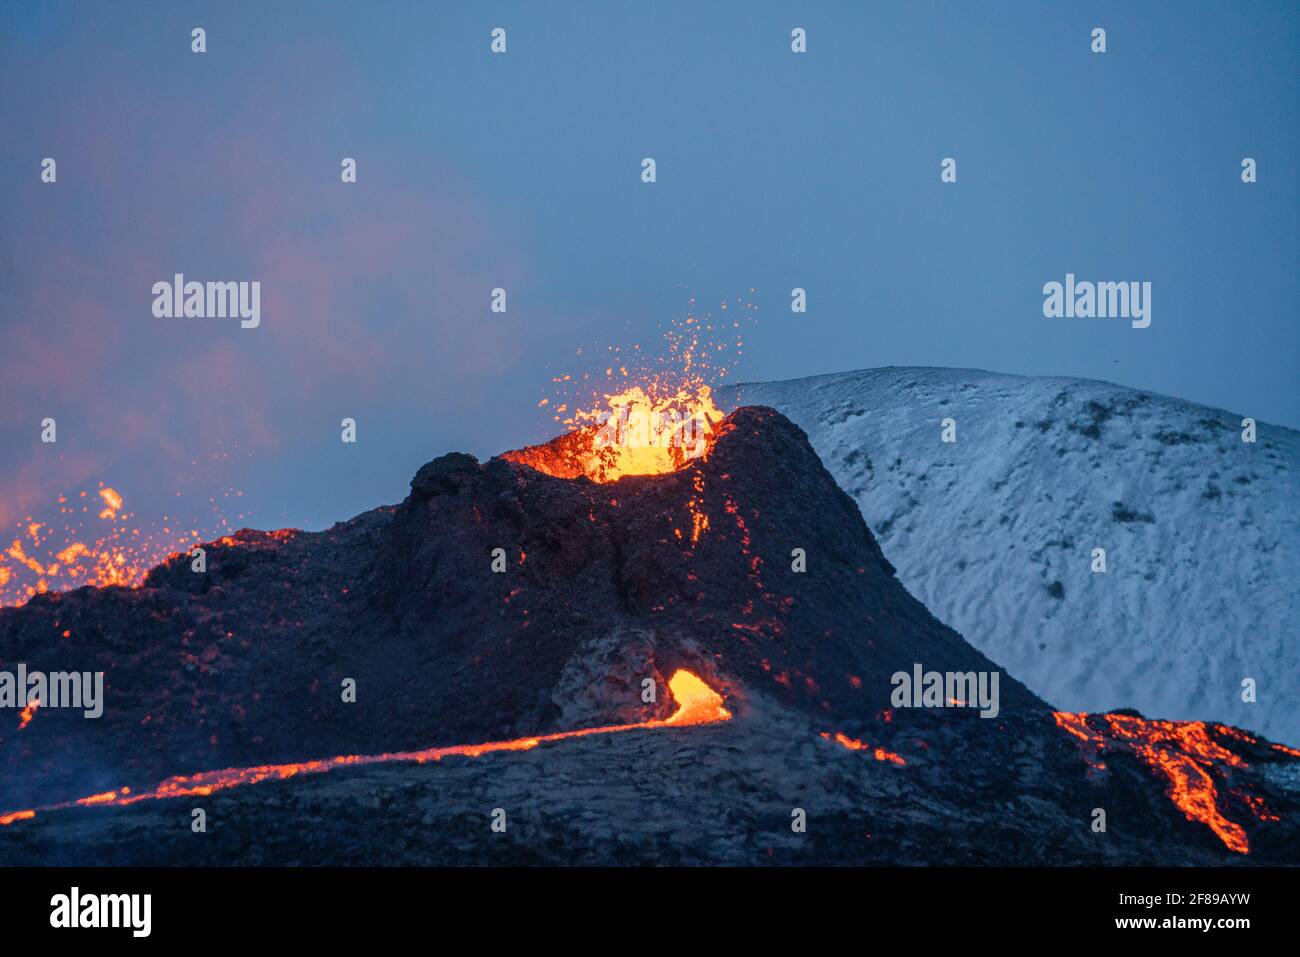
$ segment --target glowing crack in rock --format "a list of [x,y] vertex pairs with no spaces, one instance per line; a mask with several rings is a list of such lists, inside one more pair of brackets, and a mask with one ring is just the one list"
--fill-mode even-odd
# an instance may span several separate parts
[[730,720],[733,715],[724,707],[722,697],[697,676],[686,670],[677,670],[669,680],[669,688],[678,709],[667,718],[526,737],[512,740],[371,755],[347,755],[299,763],[230,768],[168,778],[152,790],[136,792],[127,787],[65,802],[0,814],[0,827],[35,818],[37,814],[83,806],[124,806],[144,801],[190,796],[203,796],[236,787],[304,775],[325,773],[339,768],[397,762],[426,763],[454,755],[474,757],[496,752],[529,750],[542,744],[580,737],[637,730],[704,725]]
[[821,732],[821,738],[828,740],[832,740],[848,750],[855,751],[866,751],[878,761],[893,763],[903,767],[907,762],[899,755],[880,747],[872,747],[865,742],[850,737],[840,732],[836,732],[833,736],[827,732]]

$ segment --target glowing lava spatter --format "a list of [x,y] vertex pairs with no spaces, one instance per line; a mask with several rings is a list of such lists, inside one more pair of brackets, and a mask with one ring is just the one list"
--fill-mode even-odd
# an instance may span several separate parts
[[[167,514],[151,526],[135,524],[135,514],[124,511],[124,498],[117,490],[102,483],[94,494],[84,491],[70,500],[66,495],[57,498],[57,521],[37,521],[30,515],[18,524],[8,547],[0,547],[0,607],[20,606],[36,595],[87,585],[137,587],[142,584],[149,570],[176,553],[183,553],[218,532],[209,529],[206,535]],[[218,531],[231,529],[214,498],[210,499]]]
[[[1252,744],[1258,743],[1255,738],[1237,729],[1205,722],[1156,720],[1121,714],[1097,714],[1055,712],[1054,717],[1058,726],[1080,742],[1093,769],[1106,770],[1096,756],[1103,751],[1133,754],[1166,780],[1169,799],[1191,820],[1198,821],[1210,828],[1229,849],[1242,854],[1250,853],[1245,829],[1224,815],[1214,773],[1219,767],[1244,768],[1248,766],[1242,758],[1217,742],[1210,732]],[[1260,798],[1248,798],[1243,801],[1259,820],[1275,820]],[[1275,750],[1289,750],[1274,744]]]
[[576,414],[573,421],[586,423],[544,445],[504,453],[503,457],[559,478],[587,477],[599,483],[612,482],[629,475],[656,475],[670,473],[707,454],[716,436],[716,426],[725,416],[714,404],[710,387],[701,383],[666,395],[653,384],[648,387],[635,386],[617,394],[606,394],[604,406]]
[[325,773],[339,768],[396,762],[426,763],[454,755],[473,757],[495,752],[529,750],[542,744],[580,737],[637,730],[710,724],[730,720],[732,715],[724,706],[722,697],[694,674],[678,669],[669,680],[669,689],[678,708],[669,718],[554,733],[504,741],[369,755],[347,755],[299,763],[222,769],[169,778],[152,790],[135,792],[127,787],[70,801],[0,814],[0,827],[34,818],[37,814],[83,806],[124,806],[144,801],[190,796],[203,796],[236,787],[304,775]]
[[20,717],[19,730],[25,729],[30,723],[34,716],[36,711],[40,706],[40,699],[38,697],[33,699],[20,711]]
[[[553,380],[560,394],[553,405],[548,397],[538,404],[552,407],[554,420],[567,428],[568,434],[552,442],[504,455],[508,458],[561,478],[584,476],[598,482],[611,482],[628,475],[655,475],[675,471],[708,453],[723,415],[714,402],[712,389],[729,373],[729,352],[738,356],[743,346],[742,327],[756,306],[739,300],[720,306],[730,314],[721,321],[692,311],[673,321],[664,333],[664,350],[658,354],[643,353],[639,344],[628,351],[609,346],[604,388],[593,385],[593,373],[557,376]],[[697,540],[707,520],[692,510],[692,541]],[[734,335],[734,342],[723,341],[727,335]]]

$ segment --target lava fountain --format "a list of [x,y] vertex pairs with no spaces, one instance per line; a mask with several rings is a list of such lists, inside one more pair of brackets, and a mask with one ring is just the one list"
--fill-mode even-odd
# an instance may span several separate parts
[[[168,514],[151,523],[138,523],[136,514],[124,510],[124,497],[119,491],[102,483],[94,494],[84,491],[71,498],[63,494],[57,497],[57,515],[43,516],[41,521],[30,515],[17,524],[7,547],[0,545],[0,608],[21,606],[36,595],[85,586],[139,588],[152,567],[176,555],[185,553],[204,540],[199,528]],[[218,519],[216,529],[230,529],[230,523],[220,513],[215,497],[208,498]]]
[[654,382],[645,387],[639,386],[605,395],[603,404],[576,413],[570,420],[572,430],[545,444],[506,453],[502,457],[556,477],[570,479],[584,476],[596,482],[612,482],[629,475],[661,475],[680,470],[692,461],[706,456],[717,435],[717,427],[724,417],[713,401],[711,387],[700,382],[666,391]]
[[603,390],[593,389],[593,372],[553,377],[558,394],[539,401],[568,432],[551,442],[504,454],[504,458],[556,477],[571,479],[584,476],[600,484],[635,475],[661,475],[674,472],[707,455],[724,415],[714,404],[712,387],[726,379],[743,348],[743,327],[752,321],[756,305],[739,296],[731,303],[721,302],[722,316],[696,312],[694,298],[686,315],[675,317],[663,331],[662,347],[648,353],[638,344],[629,349],[608,345]]

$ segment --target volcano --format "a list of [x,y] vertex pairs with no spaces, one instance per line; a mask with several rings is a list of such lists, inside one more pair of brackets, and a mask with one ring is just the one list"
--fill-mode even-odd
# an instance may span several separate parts
[[[932,615],[901,585],[855,504],[826,471],[801,430],[770,407],[744,407],[709,425],[706,447],[643,476],[587,467],[591,445],[573,435],[481,463],[467,454],[442,455],[417,471],[407,499],[318,532],[248,530],[207,544],[205,572],[179,554],[151,571],[139,588],[107,587],[37,595],[20,608],[0,610],[0,667],[105,673],[102,718],[51,707],[0,718],[0,863],[240,864],[691,863],[1051,863],[1184,864],[1300,862],[1300,753],[1228,725],[1150,720],[1137,713],[1060,714]],[[896,674],[999,675],[996,714],[950,696],[929,708],[896,705]],[[203,808],[209,830],[193,832],[193,809]]]

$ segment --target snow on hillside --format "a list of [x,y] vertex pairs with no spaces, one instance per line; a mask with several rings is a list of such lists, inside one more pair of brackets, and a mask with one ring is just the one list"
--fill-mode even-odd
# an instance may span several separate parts
[[[1241,415],[1097,381],[1009,376],[975,370],[893,367],[789,381],[740,385],[728,399],[776,407],[803,428],[838,483],[854,498],[904,585],[941,619],[1059,709],[1092,711],[1134,706],[1149,717],[1218,720],[1253,729],[1279,741],[1300,744],[1300,649],[1300,561],[1300,432],[1259,422],[1256,444],[1242,442]],[[1245,676],[1257,681],[1257,703],[1240,701]],[[956,443],[940,441],[944,418],[956,419]],[[1106,573],[1092,573],[1093,549],[1105,548]]]

